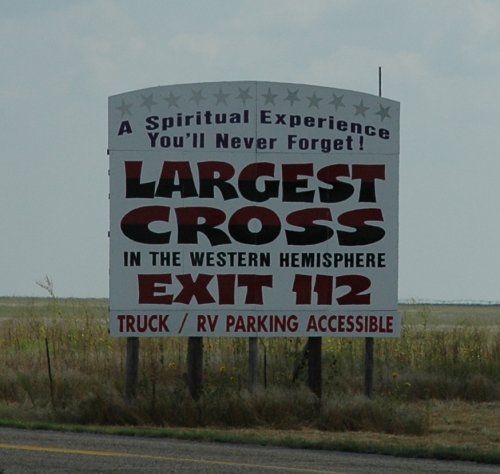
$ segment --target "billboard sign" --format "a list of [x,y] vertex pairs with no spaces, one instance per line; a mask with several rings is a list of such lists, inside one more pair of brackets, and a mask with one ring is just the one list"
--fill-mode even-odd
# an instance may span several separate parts
[[117,336],[399,336],[400,321],[397,311],[398,230],[399,103],[370,94],[310,85],[266,82],[219,82],[152,87],[109,97],[110,223],[110,334]]

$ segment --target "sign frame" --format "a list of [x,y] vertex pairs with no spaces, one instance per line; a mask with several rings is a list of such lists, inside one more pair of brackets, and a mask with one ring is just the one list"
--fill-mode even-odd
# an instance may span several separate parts
[[287,336],[398,337],[402,326],[397,308],[398,254],[399,102],[360,92],[311,85],[252,81],[238,81],[160,86],[109,96],[110,226],[110,335],[115,336],[201,336],[274,337]]

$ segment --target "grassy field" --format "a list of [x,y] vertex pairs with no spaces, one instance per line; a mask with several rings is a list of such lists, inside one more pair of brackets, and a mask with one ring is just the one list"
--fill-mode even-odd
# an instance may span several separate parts
[[305,340],[298,338],[259,339],[260,388],[253,395],[246,391],[247,369],[247,340],[235,338],[204,339],[204,394],[197,403],[189,397],[185,381],[187,340],[183,338],[141,339],[140,374],[137,399],[130,404],[123,400],[126,340],[107,336],[107,300],[0,298],[0,419],[5,423],[29,422],[97,425],[148,426],[160,429],[219,430],[255,437],[256,431],[269,439],[297,436],[318,446],[327,440],[385,446],[413,446],[430,452],[438,448],[451,453],[476,453],[472,458],[481,460],[481,453],[488,453],[488,460],[500,458],[500,306],[404,305],[400,308],[403,318],[403,336],[396,340],[377,339],[375,343],[375,397],[370,401],[363,396],[364,339],[325,338],[323,342],[323,397],[321,404],[305,387],[307,375],[302,356]]

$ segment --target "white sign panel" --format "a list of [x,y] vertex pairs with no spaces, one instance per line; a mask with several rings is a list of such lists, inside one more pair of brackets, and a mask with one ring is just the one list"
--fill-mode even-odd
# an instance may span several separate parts
[[397,312],[399,103],[364,93],[308,85],[265,82],[220,82],[153,87],[109,97],[110,221],[110,334],[117,336],[375,336],[392,337],[400,335],[400,320]]

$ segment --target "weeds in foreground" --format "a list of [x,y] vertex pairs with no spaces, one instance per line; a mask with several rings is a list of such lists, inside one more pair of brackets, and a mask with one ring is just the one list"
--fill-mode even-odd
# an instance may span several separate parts
[[[247,368],[247,340],[240,338],[206,338],[204,354],[204,392],[198,404],[191,399],[185,386],[187,340],[182,338],[154,338],[141,340],[138,397],[132,405],[123,400],[125,370],[126,340],[108,337],[105,302],[99,305],[79,301],[50,298],[44,304],[28,302],[22,315],[17,307],[15,317],[9,317],[2,308],[0,329],[0,415],[83,423],[124,424],[149,424],[175,426],[201,426],[217,425],[237,427],[266,426],[280,428],[311,426],[326,430],[372,430],[393,433],[421,434],[426,432],[427,422],[425,411],[409,407],[408,402],[433,399],[460,399],[474,401],[500,401],[500,331],[471,324],[450,325],[443,327],[432,325],[432,312],[426,312],[423,324],[405,325],[401,339],[377,340],[375,348],[375,372],[376,400],[363,398],[363,372],[364,340],[324,338],[323,349],[323,399],[322,404],[304,387],[307,375],[303,357],[305,339],[295,338],[260,339],[259,344],[261,389],[252,394],[246,392]],[[50,383],[48,369],[47,346],[52,370]]]

